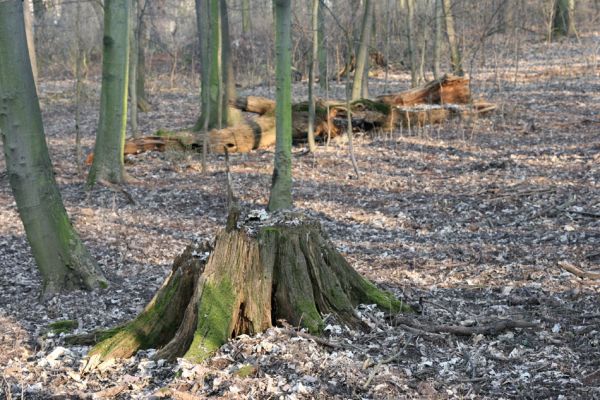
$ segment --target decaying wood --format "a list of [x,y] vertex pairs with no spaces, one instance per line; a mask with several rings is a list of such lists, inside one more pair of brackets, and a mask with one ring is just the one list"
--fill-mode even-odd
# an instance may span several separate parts
[[[243,334],[255,334],[270,328],[273,320],[285,320],[292,326],[306,328],[312,335],[300,334],[305,337],[322,333],[324,326],[322,315],[329,314],[337,318],[340,323],[362,329],[368,328],[355,312],[357,304],[375,304],[389,312],[411,311],[410,307],[388,293],[377,288],[358,274],[336,250],[326,237],[317,221],[297,213],[281,212],[268,216],[266,221],[250,217],[241,228],[223,230],[216,236],[214,248],[204,264],[206,248],[190,247],[176,260],[171,274],[152,301],[136,319],[101,336],[102,341],[92,348],[85,372],[114,358],[129,357],[139,349],[158,348],[157,358],[172,360],[182,356],[194,362],[202,361],[208,357],[230,338]],[[317,342],[332,347],[336,345],[314,338]]]
[[441,333],[448,333],[460,336],[468,336],[481,334],[484,335],[497,335],[508,329],[521,328],[538,328],[539,324],[523,320],[501,319],[484,324],[473,326],[451,325],[431,325],[406,316],[399,315],[395,317],[395,322],[401,325],[406,325],[407,327],[428,333],[440,334]]
[[[316,100],[315,138],[323,140],[328,137],[333,138],[345,132],[348,112],[350,112],[353,129],[368,131],[375,129],[391,130],[397,127],[415,127],[438,123],[454,117],[463,118],[481,115],[495,110],[496,106],[483,100],[472,101],[468,78],[449,75],[445,75],[441,78],[430,82],[420,87],[399,93],[381,96],[375,100],[359,99],[350,103],[350,111],[345,102],[326,100]],[[208,134],[208,145],[211,152],[222,153],[225,147],[229,153],[248,152],[255,149],[267,148],[275,144],[275,102],[267,98],[255,96],[237,98],[231,102],[231,106],[242,111],[257,114],[254,118],[249,118],[227,128],[211,130]],[[202,148],[204,141],[203,133],[184,131],[164,135],[130,139],[126,143],[125,154],[136,154],[150,150],[163,151],[169,148]],[[308,123],[308,102],[303,102],[292,105],[292,134],[294,142],[303,142],[307,141]],[[87,161],[91,163],[91,155]]]
[[585,271],[566,261],[560,261],[558,264],[560,267],[573,274],[583,279],[587,279],[596,280],[600,279],[600,273],[597,273]]
[[469,78],[463,76],[462,77],[447,74],[436,80],[431,81],[420,87],[396,94],[378,96],[377,100],[390,105],[409,106],[420,104],[467,104],[471,102],[471,96]]
[[[127,139],[125,142],[124,155],[135,155],[149,151],[165,151],[170,149],[175,150],[182,150],[186,148],[186,140],[190,135],[183,132],[176,137],[156,136],[147,136]],[[86,158],[85,162],[88,166],[92,164],[95,155],[91,152]]]

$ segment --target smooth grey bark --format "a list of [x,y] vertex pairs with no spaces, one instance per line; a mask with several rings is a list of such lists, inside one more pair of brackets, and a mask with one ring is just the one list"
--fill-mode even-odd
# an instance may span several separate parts
[[561,37],[575,35],[574,11],[575,5],[575,0],[555,0],[554,5],[552,28],[552,39],[555,40]]
[[138,40],[139,36],[138,31],[138,0],[131,0],[130,15],[131,20],[130,23],[129,39],[130,43],[129,70],[129,76],[128,80],[129,86],[128,90],[130,101],[129,111],[130,115],[130,122],[131,134],[134,138],[139,136],[138,127],[137,87],[138,51]]
[[452,12],[452,4],[451,0],[442,0],[445,23],[446,31],[450,52],[451,65],[453,73],[457,75],[464,75],[462,64],[462,57],[458,45],[454,23],[454,20]]
[[411,74],[411,87],[415,88],[418,84],[418,73],[417,58],[415,42],[416,42],[414,28],[414,11],[415,5],[414,0],[407,0],[406,3],[407,8],[406,19],[407,31],[407,35],[409,58]]
[[372,0],[365,0],[364,12],[362,24],[361,28],[360,41],[356,59],[356,65],[352,90],[352,100],[363,98],[368,84],[368,79],[364,79],[365,69],[367,69],[367,75],[368,73],[368,48],[370,41],[371,31],[372,33],[371,21],[373,17],[373,12],[374,4]]
[[322,4],[321,4],[323,0],[319,0],[318,11],[317,16],[318,20],[317,31],[318,55],[319,75],[319,85],[322,90],[326,92],[328,85],[328,72],[327,55],[326,48],[327,44],[325,32],[325,21],[324,8]]
[[309,110],[307,139],[308,137],[308,147],[310,152],[314,152],[316,149],[314,133],[315,111],[314,87],[315,75],[315,66],[318,56],[319,38],[318,33],[318,13],[320,0],[312,0],[312,13],[311,17],[312,33],[312,50],[309,57],[309,71],[308,94],[308,102]]
[[241,0],[242,22],[242,32],[245,33],[249,33],[251,29],[250,5],[250,0]]
[[38,71],[35,41],[33,23],[33,18],[31,12],[31,0],[24,0],[24,19],[26,34],[27,44],[31,66],[35,83],[37,86],[38,78]]
[[292,134],[291,85],[291,0],[273,0],[275,15],[276,84],[276,146],[271,190],[268,207],[269,212],[292,207],[292,163],[291,156]]
[[442,35],[442,20],[443,16],[442,5],[441,0],[433,0],[434,8],[433,14],[434,18],[434,32],[433,55],[433,70],[434,78],[437,79],[441,76],[441,57]]
[[106,0],[104,7],[104,24],[102,81],[100,105],[100,114],[94,151],[94,157],[88,178],[88,185],[92,186],[98,181],[105,181],[118,184],[124,182],[125,178],[124,165],[124,145],[126,132],[129,44],[129,25],[130,19],[129,10],[130,0]]
[[0,1],[0,58],[9,62],[0,62],[0,131],[4,147],[4,152],[10,183],[32,252],[43,279],[43,295],[47,296],[63,290],[88,289],[107,286],[106,280],[69,221],[54,175],[45,139],[40,109],[28,54],[23,14],[23,5],[21,0]]
[[229,100],[236,98],[235,85],[229,39],[229,29],[226,0],[202,0],[196,2],[196,9],[198,28],[201,44],[201,114],[195,125],[195,130],[200,130],[206,126],[210,129],[233,125],[241,118],[240,112],[229,106]]

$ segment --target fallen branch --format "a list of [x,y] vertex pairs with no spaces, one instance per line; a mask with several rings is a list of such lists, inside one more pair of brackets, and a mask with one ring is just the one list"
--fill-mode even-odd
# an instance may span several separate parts
[[394,320],[396,323],[430,333],[448,333],[459,336],[484,335],[497,335],[506,330],[517,328],[535,328],[539,327],[539,324],[521,320],[502,319],[485,324],[470,327],[458,325],[430,325],[426,324],[421,321],[417,321],[406,316],[398,315]]
[[595,280],[600,279],[600,273],[589,272],[582,270],[578,268],[572,264],[566,261],[561,261],[557,263],[560,267],[573,274],[583,279],[588,279]]

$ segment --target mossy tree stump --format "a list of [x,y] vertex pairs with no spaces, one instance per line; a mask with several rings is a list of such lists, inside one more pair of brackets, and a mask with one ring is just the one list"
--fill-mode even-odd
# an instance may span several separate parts
[[221,231],[217,236],[209,256],[207,247],[190,246],[175,261],[171,274],[145,310],[133,322],[95,336],[100,340],[90,351],[89,369],[106,360],[133,355],[138,349],[159,348],[156,357],[171,360],[181,356],[197,363],[207,358],[229,339],[240,334],[254,334],[268,329],[279,319],[287,320],[291,325],[303,327],[315,335],[321,333],[324,327],[322,314],[334,314],[340,322],[356,328],[366,328],[354,311],[357,304],[375,304],[390,312],[410,311],[409,307],[389,293],[381,290],[358,274],[334,247],[315,219],[291,211],[247,217],[242,227]]

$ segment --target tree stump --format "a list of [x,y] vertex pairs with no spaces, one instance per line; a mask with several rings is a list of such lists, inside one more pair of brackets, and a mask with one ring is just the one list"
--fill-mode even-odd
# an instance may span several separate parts
[[255,334],[269,328],[278,320],[283,319],[314,334],[322,333],[324,326],[322,314],[332,314],[343,324],[360,329],[367,328],[354,312],[357,304],[375,304],[389,312],[411,311],[410,307],[387,292],[381,290],[358,274],[335,248],[317,221],[310,217],[287,210],[269,214],[265,212],[251,214],[241,226],[218,233],[211,251],[205,246],[190,246],[175,260],[171,274],[144,311],[130,323],[95,336],[102,340],[90,350],[87,371],[110,359],[129,357],[139,349],[158,348],[156,358],[171,360],[181,356],[197,363],[207,358],[229,339],[241,334]]

